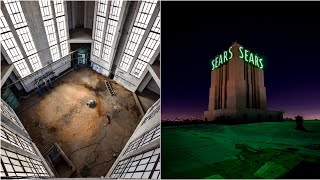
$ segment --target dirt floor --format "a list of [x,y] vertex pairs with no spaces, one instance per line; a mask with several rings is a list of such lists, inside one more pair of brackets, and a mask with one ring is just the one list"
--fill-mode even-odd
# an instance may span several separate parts
[[295,130],[295,121],[289,122],[270,122],[235,125],[227,125],[207,124],[176,127],[162,127],[161,132],[162,178],[169,179],[181,178],[194,179],[206,178],[211,179],[256,179],[260,178],[273,179],[277,178],[290,179],[297,178],[299,179],[320,178],[320,121],[304,121],[304,126],[308,131],[306,132]]
[[[51,141],[57,142],[68,157],[77,169],[72,177],[81,177],[80,173],[83,166],[86,165],[91,169],[89,173],[87,169],[84,174],[89,174],[89,177],[98,177],[105,176],[115,160],[114,155],[119,154],[141,119],[142,118],[131,92],[127,90],[112,80],[108,79],[111,83],[116,96],[112,96],[105,85],[105,77],[89,68],[85,68],[77,71],[72,71],[54,83],[54,88],[41,97],[35,94],[22,102],[20,109],[17,113],[34,142],[40,150]],[[89,108],[85,103],[91,99],[95,100],[96,104],[95,108]],[[107,115],[112,118],[110,124],[107,123]]]

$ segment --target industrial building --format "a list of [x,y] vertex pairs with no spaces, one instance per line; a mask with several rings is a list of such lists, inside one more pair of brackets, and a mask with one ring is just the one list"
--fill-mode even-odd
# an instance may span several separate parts
[[160,179],[160,2],[156,0],[128,1],[75,1],[49,0],[34,1],[2,0],[1,5],[1,116],[1,178],[72,178],[93,177],[113,179],[118,178]]
[[212,120],[225,122],[230,121],[234,123],[248,121],[277,121],[283,119],[283,113],[279,111],[273,111],[267,110],[267,106],[266,89],[264,85],[264,59],[255,53],[254,53],[237,43],[233,43],[229,48],[229,49],[216,56],[212,61],[211,84],[209,92],[209,101],[208,110],[204,112],[204,116],[205,120],[213,121]]

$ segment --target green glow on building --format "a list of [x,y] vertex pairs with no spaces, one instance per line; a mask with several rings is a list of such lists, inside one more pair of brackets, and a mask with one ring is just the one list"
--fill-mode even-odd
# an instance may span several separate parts
[[[264,65],[263,64],[263,59],[258,57],[259,56],[255,54],[246,49],[245,49],[241,46],[238,48],[239,52],[239,58],[252,65],[258,68],[263,69]],[[227,50],[229,51],[225,51],[221,54],[217,56],[216,57],[211,63],[212,65],[212,70],[219,68],[221,66],[233,58],[233,52],[231,51],[232,47],[231,47]]]

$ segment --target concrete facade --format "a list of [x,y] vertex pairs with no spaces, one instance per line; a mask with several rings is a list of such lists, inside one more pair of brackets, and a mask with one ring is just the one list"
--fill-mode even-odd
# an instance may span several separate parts
[[[21,60],[25,59],[28,67],[32,73],[22,78],[21,77],[16,69],[17,68],[12,68],[14,73],[12,78],[14,79],[14,85],[20,90],[22,86],[26,92],[29,92],[36,88],[35,81],[47,73],[52,72],[57,76],[62,72],[66,70],[71,67],[71,58],[70,54],[66,56],[62,57],[56,61],[53,62],[44,25],[44,22],[42,18],[40,7],[38,1],[21,1],[20,4],[34,43],[37,54],[38,53],[40,61],[42,67],[38,70],[34,71],[31,65],[29,60],[16,31],[3,1],[1,1],[1,10],[13,36],[24,58]],[[9,65],[13,64],[6,51],[1,46],[1,53]],[[68,19],[67,13],[66,2],[64,2],[64,8],[66,19]],[[66,23],[67,34],[66,35],[68,40],[69,38],[68,23]],[[57,31],[56,33],[57,40],[58,44],[56,45],[60,46],[59,37]],[[52,11],[54,13],[54,5],[51,1]],[[59,47],[59,52],[61,56],[61,50]],[[70,51],[69,42],[67,45]],[[57,30],[56,22],[54,25]],[[54,21],[56,21],[54,17]],[[11,86],[7,87],[10,88]]]
[[231,50],[233,54],[232,58],[228,60],[229,61],[211,72],[211,86],[209,90],[209,100],[208,111],[204,111],[204,118],[209,121],[216,120],[234,119],[239,120],[250,119],[253,121],[274,121],[282,118],[282,113],[280,112],[267,110],[266,91],[264,84],[264,74],[263,69],[258,68],[246,62],[240,56],[239,47],[243,47],[235,42],[231,47]]
[[[105,178],[116,178],[120,179],[127,178],[152,179],[160,179],[160,99],[152,105],[145,114],[141,121],[123,149],[119,155],[117,159],[107,174]],[[130,162],[141,156],[147,160],[151,159],[147,164],[148,168],[143,171],[137,170],[139,172],[131,171],[132,164]],[[134,165],[139,167],[139,164]],[[124,166],[125,168],[121,168]]]
[[[1,178],[44,178],[55,177],[53,172],[32,140],[24,127],[12,108],[1,99],[1,162]],[[40,168],[44,168],[43,171],[35,170],[32,166],[36,167],[36,164],[34,164],[34,161],[39,162]],[[14,165],[12,161],[20,161],[20,165],[25,170],[20,170],[19,166],[15,163]],[[26,164],[25,161],[29,161],[27,160],[31,160],[29,165]]]
[[[106,61],[102,59],[102,51],[99,56],[94,55],[92,50],[91,54],[92,68],[98,72],[106,76],[114,75],[114,80],[125,87],[127,89],[133,92],[137,91],[142,89],[140,85],[149,72],[154,73],[148,68],[144,68],[142,75],[138,78],[131,74],[131,71],[137,59],[139,54],[143,47],[147,39],[149,33],[153,25],[156,20],[157,16],[160,11],[160,3],[158,2],[152,14],[149,22],[142,37],[134,56],[132,61],[130,62],[129,67],[127,71],[125,71],[119,67],[123,57],[126,46],[129,41],[130,34],[134,25],[135,18],[137,18],[140,6],[144,2],[140,1],[124,1],[121,10],[114,41],[111,50],[110,60]],[[152,65],[157,59],[160,61],[160,45],[148,63],[148,66]],[[94,18],[97,19],[97,12],[98,2],[96,2],[95,9],[95,14]],[[96,20],[94,20],[93,31],[95,31],[96,25]],[[110,8],[110,4],[108,4],[107,15]],[[105,23],[104,32],[105,34],[107,23]],[[91,49],[95,49],[93,43]],[[156,92],[160,92],[160,85],[159,88]],[[103,37],[102,41],[103,43],[105,39]],[[92,37],[94,40],[94,32]],[[160,66],[156,67],[160,70]]]

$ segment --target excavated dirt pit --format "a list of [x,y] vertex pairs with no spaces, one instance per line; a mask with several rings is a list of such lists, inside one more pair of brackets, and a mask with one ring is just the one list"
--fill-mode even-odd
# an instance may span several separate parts
[[[77,71],[72,71],[54,83],[54,88],[41,97],[36,94],[34,94],[22,102],[18,115],[32,139],[40,151],[44,151],[43,148],[52,141],[58,143],[67,156],[75,166],[77,168],[72,177],[81,177],[81,174],[90,177],[96,177],[105,176],[115,160],[114,155],[119,154],[142,118],[131,92],[127,90],[112,80],[108,79],[111,83],[116,96],[112,96],[106,87],[105,82],[105,77],[89,68],[85,68]],[[92,98],[96,103],[95,108],[89,108],[85,103]],[[110,124],[107,121],[107,115],[112,118]],[[86,164],[90,170],[81,170]]]

